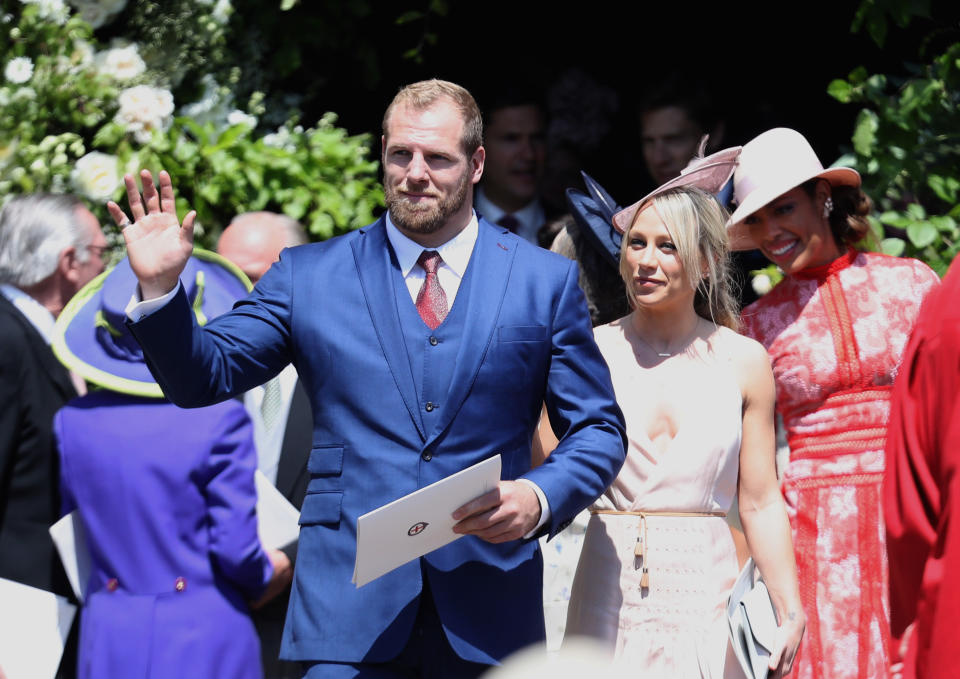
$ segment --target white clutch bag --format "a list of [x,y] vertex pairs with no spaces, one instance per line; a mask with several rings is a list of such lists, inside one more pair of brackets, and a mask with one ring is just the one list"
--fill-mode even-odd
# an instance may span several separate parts
[[756,569],[753,559],[749,558],[745,564],[733,586],[727,605],[727,615],[731,645],[747,679],[766,679],[769,673],[768,664],[776,639],[778,628],[775,612],[765,584],[759,574],[755,574]]

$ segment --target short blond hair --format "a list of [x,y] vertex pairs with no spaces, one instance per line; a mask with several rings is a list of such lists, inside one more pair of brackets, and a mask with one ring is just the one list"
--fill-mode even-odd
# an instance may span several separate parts
[[[730,272],[728,240],[725,225],[729,215],[713,196],[695,187],[679,187],[657,195],[639,207],[637,217],[647,207],[652,205],[668,230],[691,286],[695,289],[694,308],[698,315],[715,323],[735,330],[739,330],[739,316],[733,290],[733,282]],[[626,286],[627,297],[633,307],[637,306],[632,284],[633,274],[625,259],[630,240],[628,230],[621,241],[620,272]]]
[[388,137],[388,126],[390,118],[395,109],[401,106],[408,106],[418,111],[425,110],[441,99],[449,99],[460,111],[464,125],[461,145],[467,156],[471,157],[483,142],[483,127],[481,113],[473,97],[468,90],[452,82],[436,79],[430,79],[407,85],[400,89],[386,110],[382,123],[382,133],[385,139]]

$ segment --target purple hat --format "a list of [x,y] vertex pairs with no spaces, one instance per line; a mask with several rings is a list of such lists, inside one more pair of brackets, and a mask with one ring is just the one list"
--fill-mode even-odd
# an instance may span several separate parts
[[720,192],[733,174],[737,166],[741,147],[733,147],[722,150],[705,157],[701,156],[708,138],[704,137],[701,141],[698,154],[677,177],[665,183],[633,204],[613,216],[613,224],[620,233],[624,233],[629,229],[641,207],[656,196],[678,187],[692,186],[714,195]]
[[[163,393],[146,366],[141,347],[127,328],[125,310],[138,283],[126,256],[119,264],[92,280],[72,298],[58,318],[55,326],[52,349],[62,363],[89,382],[113,391],[138,396],[164,398]],[[219,255],[205,250],[195,249],[180,277],[185,292],[199,323],[203,325],[209,320],[230,310],[235,302],[245,296],[251,287],[248,279],[235,265]]]

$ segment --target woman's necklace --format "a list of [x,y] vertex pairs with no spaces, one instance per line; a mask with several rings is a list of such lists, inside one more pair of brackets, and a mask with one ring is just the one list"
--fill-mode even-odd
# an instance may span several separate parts
[[700,321],[698,318],[691,332],[687,334],[679,344],[677,349],[670,351],[661,351],[657,349],[642,337],[635,327],[633,328],[635,337],[644,345],[659,357],[664,358],[669,358],[679,353],[687,348],[692,343],[699,329]]

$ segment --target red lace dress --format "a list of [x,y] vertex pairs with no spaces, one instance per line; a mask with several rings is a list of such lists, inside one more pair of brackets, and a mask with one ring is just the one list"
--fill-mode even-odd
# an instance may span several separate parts
[[802,602],[807,618],[806,632],[797,657],[794,675],[797,679],[888,677],[889,607],[887,597],[887,567],[880,491],[884,465],[884,448],[891,387],[923,297],[939,280],[935,273],[919,261],[851,251],[831,263],[790,276],[743,312],[744,333],[763,343],[770,355],[777,385],[777,412],[781,415],[791,454],[781,481],[793,533]]

